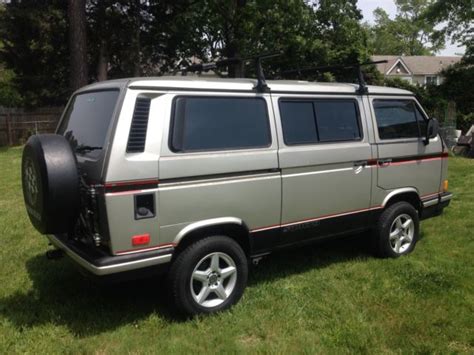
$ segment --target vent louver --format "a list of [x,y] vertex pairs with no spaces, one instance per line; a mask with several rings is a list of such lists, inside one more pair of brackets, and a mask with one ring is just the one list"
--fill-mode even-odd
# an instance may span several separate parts
[[127,145],[127,153],[133,153],[144,152],[146,137],[149,114],[151,99],[144,97],[139,97],[136,101]]

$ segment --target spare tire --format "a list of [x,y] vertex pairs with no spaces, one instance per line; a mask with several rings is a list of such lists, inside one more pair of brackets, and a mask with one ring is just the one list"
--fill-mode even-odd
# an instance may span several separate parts
[[42,234],[66,233],[72,230],[78,217],[80,204],[79,177],[75,155],[68,141],[63,136],[54,134],[32,135],[24,147],[22,159],[22,183],[24,200],[28,215],[35,228]]

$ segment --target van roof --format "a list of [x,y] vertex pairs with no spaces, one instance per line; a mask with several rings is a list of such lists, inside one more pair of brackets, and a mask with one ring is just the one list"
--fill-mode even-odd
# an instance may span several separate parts
[[[86,90],[103,89],[117,87],[126,87],[138,89],[174,90],[197,91],[221,91],[244,92],[251,92],[256,84],[256,79],[206,78],[195,76],[161,76],[163,77],[130,78],[105,81],[92,84],[80,89],[80,91]],[[329,83],[289,80],[268,80],[267,84],[272,92],[279,93],[320,93],[343,94],[357,94],[358,84],[346,83]],[[414,96],[412,92],[402,89],[380,86],[367,85],[370,94]]]

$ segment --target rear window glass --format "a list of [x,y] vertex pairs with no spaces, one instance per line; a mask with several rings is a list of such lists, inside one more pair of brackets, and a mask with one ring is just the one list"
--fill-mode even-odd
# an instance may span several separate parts
[[181,152],[221,150],[267,147],[271,144],[271,138],[266,103],[263,99],[255,98],[239,98],[197,97],[179,97],[175,100],[172,132],[171,137],[171,147],[174,151]]
[[[57,133],[64,135],[70,142],[73,148],[86,147],[103,147],[107,133],[118,98],[119,90],[109,90],[105,91],[90,92],[79,94],[74,97],[69,105]],[[99,155],[100,149],[87,152],[91,155]]]
[[373,105],[376,117],[380,139],[388,139],[411,138],[419,137],[418,119],[422,119],[424,124],[424,120],[420,113],[416,114],[416,108],[412,100],[374,100]]
[[360,140],[362,136],[359,124],[359,118],[357,104],[354,100],[337,99],[329,100],[303,100],[299,101],[295,100],[286,99],[280,101],[280,111],[284,140],[286,145],[307,144],[322,142],[345,141]]

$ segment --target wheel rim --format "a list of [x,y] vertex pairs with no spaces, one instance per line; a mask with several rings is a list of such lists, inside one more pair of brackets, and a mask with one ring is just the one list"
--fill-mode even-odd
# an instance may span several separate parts
[[233,259],[227,254],[219,252],[215,252],[207,255],[198,262],[192,273],[190,283],[190,289],[194,300],[201,306],[209,308],[218,306],[227,300],[235,289],[237,277],[237,268]]
[[396,217],[391,226],[390,231],[390,245],[392,249],[395,253],[400,254],[404,252],[412,245],[415,229],[414,221],[410,215],[406,214],[402,214]]
[[38,181],[32,160],[28,159],[25,164],[24,175],[25,184],[26,190],[26,195],[29,203],[34,206],[36,203],[39,190]]

